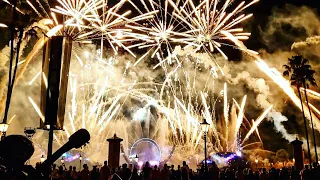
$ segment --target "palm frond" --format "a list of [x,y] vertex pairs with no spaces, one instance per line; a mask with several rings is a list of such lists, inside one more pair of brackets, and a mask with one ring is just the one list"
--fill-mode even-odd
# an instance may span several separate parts
[[287,70],[283,72],[283,76],[289,76],[290,74],[288,70]]
[[314,78],[315,71],[314,71],[309,63],[309,60],[300,55],[296,55],[289,58],[288,59],[288,63],[282,66],[286,69],[285,70],[283,73],[283,76],[290,76],[290,79],[291,85],[302,87],[305,84],[308,88],[309,86],[309,84],[313,86],[317,86],[316,82]]

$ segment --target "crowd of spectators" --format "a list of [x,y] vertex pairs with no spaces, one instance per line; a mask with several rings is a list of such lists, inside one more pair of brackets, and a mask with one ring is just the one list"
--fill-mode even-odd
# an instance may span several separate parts
[[320,168],[316,162],[311,169],[307,164],[304,169],[300,171],[296,170],[295,167],[289,168],[283,168],[279,169],[271,168],[268,170],[265,168],[254,169],[248,168],[240,169],[242,168],[233,168],[227,167],[219,169],[214,163],[206,170],[203,166],[195,171],[189,168],[186,162],[183,162],[182,166],[178,165],[176,168],[174,165],[169,166],[165,163],[161,169],[156,165],[152,167],[147,161],[139,171],[135,166],[132,170],[128,168],[127,164],[123,164],[121,167],[115,168],[109,168],[107,161],[105,161],[103,166],[100,168],[94,165],[90,171],[86,164],[83,165],[83,169],[79,172],[76,167],[70,166],[68,169],[64,166],[57,167],[53,165],[51,176],[52,180],[109,180],[113,179],[130,180],[320,180]]

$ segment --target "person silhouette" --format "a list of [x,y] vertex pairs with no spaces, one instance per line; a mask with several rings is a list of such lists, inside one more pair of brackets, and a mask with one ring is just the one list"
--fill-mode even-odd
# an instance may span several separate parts
[[[24,165],[27,160],[32,156],[34,152],[34,148],[33,144],[29,139],[24,136],[20,135],[11,135],[6,137],[1,141],[0,142],[0,179],[26,179],[26,175],[22,172],[28,170],[29,171],[34,170],[31,166],[26,166]],[[30,174],[32,173],[31,171]]]
[[189,178],[189,169],[187,165],[186,161],[183,161],[183,165],[181,169],[181,179],[184,180],[188,180]]
[[143,168],[142,173],[142,179],[145,180],[149,180],[151,176],[152,167],[151,169],[149,162],[146,162]]
[[297,171],[295,167],[296,166],[292,166],[291,171],[291,180],[300,180],[301,179],[299,173],[298,169]]
[[24,136],[20,135],[10,135],[3,139],[0,143],[0,162],[5,166],[9,168],[22,169],[26,161],[32,156],[34,152],[34,148],[33,144],[29,139]]
[[101,167],[100,176],[100,180],[108,180],[110,176],[111,172],[109,165],[108,167],[108,162],[106,161],[104,161],[104,165],[105,166]]
[[212,161],[212,165],[209,169],[209,172],[208,173],[209,179],[214,180],[218,180],[219,178],[219,169],[214,161],[213,163]]

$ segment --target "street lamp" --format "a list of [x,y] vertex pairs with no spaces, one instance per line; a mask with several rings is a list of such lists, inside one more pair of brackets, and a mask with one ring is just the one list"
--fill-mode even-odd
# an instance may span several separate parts
[[82,158],[81,153],[79,158],[80,162],[80,168],[79,168],[81,172],[81,164]]
[[255,159],[256,166],[256,170],[258,166],[258,159]]
[[36,133],[36,129],[31,127],[25,127],[24,132],[26,136],[29,140],[32,140],[33,135]]
[[139,169],[138,166],[138,159],[139,161],[138,156],[136,153],[136,156],[134,158],[135,163],[134,166],[135,167],[138,169]]
[[45,158],[43,154],[40,159],[40,161],[42,164],[45,160]]
[[7,123],[3,123],[3,121],[0,125],[1,138],[1,142],[6,136],[6,133],[8,129],[9,125]]
[[[35,133],[36,133],[36,129],[31,127],[25,127],[24,130],[24,132],[27,138],[31,141],[32,141],[32,138]],[[30,164],[30,159],[28,159],[26,163],[26,164]]]
[[204,145],[205,161],[205,172],[207,172],[207,154],[206,139],[207,137],[206,136],[209,129],[209,125],[206,120],[205,118],[202,123],[200,123],[202,130],[204,134]]
[[138,158],[137,153],[135,157],[135,162],[138,163]]

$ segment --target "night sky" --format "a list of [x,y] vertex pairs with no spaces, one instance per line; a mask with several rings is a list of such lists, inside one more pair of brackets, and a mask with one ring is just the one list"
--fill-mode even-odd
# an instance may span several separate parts
[[260,0],[260,2],[259,2],[247,9],[248,14],[249,13],[253,13],[254,17],[250,24],[253,28],[251,31],[252,35],[250,39],[247,43],[247,46],[253,49],[257,49],[262,47],[268,49],[268,48],[263,42],[259,41],[260,37],[258,32],[256,31],[261,28],[262,32],[265,27],[274,9],[285,9],[285,6],[289,5],[293,5],[298,7],[305,6],[310,7],[308,8],[313,9],[319,13],[320,11],[320,5],[318,1],[316,0]]

